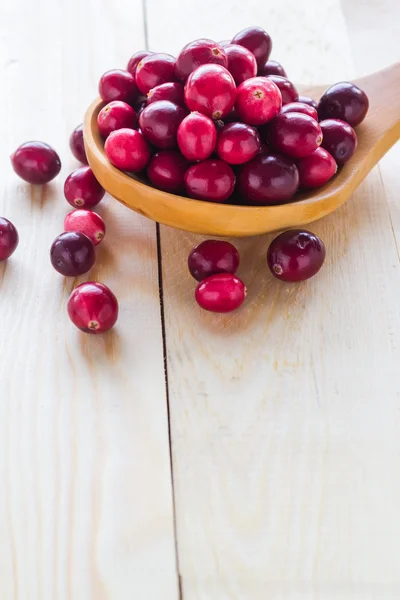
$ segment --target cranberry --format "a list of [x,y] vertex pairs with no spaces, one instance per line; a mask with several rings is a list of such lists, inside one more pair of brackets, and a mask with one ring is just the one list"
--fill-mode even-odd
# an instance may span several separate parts
[[332,86],[324,93],[319,102],[318,107],[318,112],[320,120],[331,119],[339,119],[347,122],[353,127],[359,125],[364,119],[368,111],[369,105],[369,101],[366,93],[353,83],[345,82],[341,82]]
[[235,176],[230,166],[226,163],[220,160],[209,159],[191,166],[187,171],[185,175],[185,184],[188,195],[193,198],[215,202],[224,202],[232,195],[235,183]]
[[263,76],[276,75],[287,78],[287,76],[286,72],[282,65],[277,61],[272,60],[268,60],[260,70],[259,75]]
[[135,76],[137,85],[140,91],[144,94],[148,94],[149,91],[155,87],[164,83],[174,81],[176,80],[174,73],[175,67],[175,58],[168,54],[157,53],[147,56],[138,63]]
[[107,72],[101,77],[99,84],[99,94],[104,102],[119,101],[126,102],[130,104],[134,103],[138,94],[137,88],[134,77],[127,71],[115,69]]
[[76,287],[71,294],[68,303],[68,313],[71,320],[77,328],[86,333],[98,334],[107,331],[113,327],[117,321],[119,308],[117,299],[110,289],[103,284],[96,282],[85,282]]
[[71,173],[67,178],[64,185],[64,195],[68,202],[75,208],[75,207],[90,209],[97,205],[102,199],[104,197],[105,191],[98,182],[89,166],[82,166]]
[[191,111],[197,111],[207,115],[215,120],[222,119],[229,114],[234,105],[236,97],[236,88],[234,80],[231,74],[222,65],[207,64],[199,67],[189,75],[185,86],[184,95],[186,104]]
[[41,142],[34,141],[32,142],[27,142],[18,147],[16,151],[11,156],[11,160],[12,166],[17,175],[29,183],[34,184],[44,184],[49,182],[57,176],[61,169],[61,162],[59,157],[53,148],[46,144]]
[[189,165],[188,161],[177,151],[171,150],[164,150],[155,154],[151,159],[147,168],[147,176],[154,187],[172,193],[177,193],[184,190],[184,177]]
[[284,156],[269,154],[271,155],[260,154],[251,161],[245,164],[240,171],[238,180],[240,194],[250,203],[265,205],[270,205],[282,203],[289,201],[294,195],[298,189],[299,185],[299,176],[297,168],[294,162]]
[[235,275],[231,273],[220,273],[211,276],[199,283],[195,291],[195,298],[200,307],[210,312],[223,313],[227,313],[237,309],[242,305],[245,299],[247,291],[243,282]]
[[157,86],[149,91],[147,95],[147,106],[151,103],[156,102],[162,100],[166,100],[183,107],[185,107],[184,100],[184,89],[182,84],[177,82],[168,82]]
[[66,232],[59,235],[54,241],[50,250],[50,258],[54,269],[64,276],[76,276],[81,275],[89,271],[93,266],[95,262],[95,253],[94,246],[90,239],[84,234],[80,232]]
[[313,276],[320,270],[325,258],[325,247],[321,239],[312,233],[305,230],[296,229],[285,231],[273,240],[268,249],[267,256],[267,263],[273,275],[279,279],[288,282],[296,282],[306,280]]
[[272,48],[272,41],[269,35],[260,27],[250,27],[240,32],[233,37],[232,43],[238,44],[247,48],[254,54],[257,62],[258,68],[262,68],[268,59]]
[[117,101],[113,101],[102,108],[98,115],[97,122],[100,134],[104,137],[108,137],[111,132],[123,128],[135,128],[137,125],[137,119],[136,114],[133,108],[125,102]]
[[226,241],[216,240],[205,240],[193,248],[188,258],[188,267],[191,274],[197,281],[201,281],[206,278],[219,273],[236,273],[240,262],[240,255],[236,248],[230,243]]
[[142,50],[135,53],[131,58],[128,63],[127,67],[127,71],[135,78],[137,66],[141,60],[150,55],[153,54],[151,51]]
[[267,142],[276,150],[283,153],[297,158],[305,156],[312,153],[321,145],[322,139],[322,133],[321,128],[317,121],[310,116],[300,113],[291,112],[279,115],[270,123]]
[[139,120],[139,125],[144,137],[152,144],[158,148],[167,149],[176,147],[177,143],[177,133],[179,125],[184,118],[186,114],[185,110],[181,107],[168,101],[158,101],[146,106],[140,115]]
[[243,82],[238,88],[235,108],[241,120],[250,125],[261,125],[274,118],[280,111],[282,104],[282,98],[279,90],[273,82],[266,78],[258,77],[254,77]]
[[85,234],[96,247],[104,238],[106,230],[105,224],[101,216],[90,210],[81,209],[70,212],[64,219],[64,231],[73,231]]
[[260,140],[259,135],[256,129],[244,123],[231,123],[224,126],[218,137],[217,148],[217,153],[220,158],[230,164],[238,165],[247,162],[253,158],[259,153],[260,147]]
[[307,104],[299,102],[294,102],[284,105],[281,110],[281,114],[285,114],[291,112],[302,113],[307,115],[311,117],[318,122],[318,115],[317,110],[313,107]]
[[215,149],[217,137],[216,127],[214,123],[209,117],[197,112],[193,112],[183,119],[179,126],[177,137],[178,145],[181,152],[189,161],[200,161],[209,158]]
[[293,83],[287,79],[287,78],[275,75],[271,75],[267,78],[275,83],[280,90],[282,98],[282,104],[285,105],[292,102],[297,102],[299,97],[298,93]]
[[138,131],[130,129],[121,129],[111,133],[105,143],[105,153],[109,161],[116,167],[121,170],[131,172],[138,172],[145,168],[150,158],[150,150],[148,145],[142,134]]
[[70,136],[69,143],[71,151],[74,157],[79,161],[84,164],[88,164],[88,162],[84,145],[83,130],[83,124],[79,124],[73,131]]
[[306,104],[312,107],[317,110],[318,105],[316,101],[311,98],[311,97],[303,95],[300,95],[297,101],[301,103]]
[[228,64],[227,68],[234,78],[236,85],[240,85],[245,80],[255,77],[257,74],[257,64],[254,56],[251,51],[244,47],[237,44],[232,44],[224,48],[228,59]]
[[14,252],[18,245],[19,239],[18,233],[16,227],[7,219],[0,216],[0,261],[8,259]]
[[323,136],[322,147],[332,155],[338,165],[342,165],[352,157],[357,147],[357,135],[353,128],[347,123],[343,121],[335,119],[330,119],[319,122],[320,124]]
[[189,75],[198,67],[205,64],[217,64],[227,68],[228,63],[227,56],[223,48],[217,43],[208,39],[198,39],[186,45],[181,51],[176,60],[175,70],[175,74],[178,80],[185,82]]
[[311,154],[302,158],[297,161],[297,167],[299,172],[300,186],[304,188],[315,188],[323,185],[333,177],[337,170],[337,165],[333,157],[324,149],[320,147]]

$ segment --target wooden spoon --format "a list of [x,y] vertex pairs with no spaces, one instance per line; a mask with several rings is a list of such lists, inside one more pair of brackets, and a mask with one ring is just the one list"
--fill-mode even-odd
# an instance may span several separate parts
[[[133,210],[155,221],[180,229],[192,232],[220,236],[249,236],[304,225],[327,215],[345,202],[374,166],[400,137],[400,62],[391,67],[355,81],[369,96],[370,108],[366,119],[357,129],[359,144],[355,155],[326,186],[302,195],[295,201],[283,205],[254,207],[220,204],[194,200],[170,194],[153,188],[138,179],[127,175],[113,167],[108,161],[104,153],[104,144],[97,129],[97,115],[103,104],[98,98],[89,108],[85,116],[84,131],[85,145],[89,163],[98,181],[115,198]],[[327,86],[301,90],[317,100]]]

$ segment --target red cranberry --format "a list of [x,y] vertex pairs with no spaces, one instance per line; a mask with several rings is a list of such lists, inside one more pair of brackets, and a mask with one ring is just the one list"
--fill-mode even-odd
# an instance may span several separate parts
[[268,60],[260,70],[259,75],[263,76],[276,75],[287,78],[287,76],[286,72],[282,65],[277,61],[272,60]]
[[193,248],[188,258],[188,267],[191,274],[197,281],[201,281],[210,276],[220,273],[236,273],[240,263],[240,255],[236,248],[230,243],[226,241],[216,240],[205,240]]
[[299,176],[297,168],[294,162],[283,156],[270,154],[270,155],[261,154],[243,166],[239,174],[239,190],[242,196],[250,203],[264,205],[270,205],[284,203],[290,200],[299,188]]
[[182,84],[177,82],[168,82],[157,86],[148,92],[147,97],[147,106],[151,103],[156,102],[162,100],[166,100],[183,107],[185,107],[184,100],[184,88]]
[[191,111],[197,111],[207,115],[215,120],[222,119],[229,114],[234,105],[236,97],[236,88],[234,80],[232,76],[223,66],[212,64],[207,64],[199,67],[191,73],[187,80],[184,91],[185,103]]
[[98,334],[107,331],[113,327],[117,321],[119,308],[117,299],[108,287],[103,284],[96,282],[85,282],[76,287],[71,294],[68,303],[68,313],[71,320],[77,328],[86,333]]
[[156,53],[148,56],[143,59],[138,63],[135,76],[137,85],[140,91],[144,94],[148,94],[149,91],[155,87],[164,83],[174,81],[176,80],[174,73],[175,67],[175,58],[168,54]]
[[200,307],[210,312],[223,313],[227,313],[235,310],[241,306],[245,300],[247,291],[243,282],[235,275],[231,273],[220,273],[211,276],[199,283],[195,291],[195,298]]
[[304,103],[298,102],[294,102],[284,105],[281,110],[281,114],[285,114],[291,112],[293,112],[305,114],[311,117],[318,122],[318,114],[316,109],[309,105]]
[[150,55],[154,53],[144,50],[135,53],[131,58],[128,63],[127,67],[127,71],[135,78],[137,66],[141,60]]
[[321,145],[322,139],[322,133],[321,128],[317,121],[310,116],[300,113],[291,112],[279,115],[270,123],[267,142],[276,150],[283,153],[297,158],[305,156],[312,153]]
[[228,59],[228,64],[227,68],[233,77],[237,86],[246,80],[255,77],[257,74],[257,64],[254,56],[251,51],[244,47],[237,44],[232,44],[224,48]]
[[191,166],[187,171],[185,175],[185,184],[188,195],[193,198],[215,202],[225,202],[232,195],[235,183],[235,176],[230,166],[226,163],[220,160],[209,159]]
[[164,150],[155,154],[151,159],[147,168],[147,176],[154,187],[172,193],[178,193],[184,190],[184,177],[189,165],[188,161],[177,151],[171,150]]
[[107,72],[101,77],[99,84],[99,94],[104,102],[119,101],[127,102],[129,104],[133,104],[135,101],[138,94],[137,88],[134,77],[127,71],[115,69]]
[[319,122],[320,124],[323,136],[322,147],[332,155],[338,165],[342,165],[352,157],[357,147],[357,135],[353,128],[347,123],[343,121],[335,119],[330,119]]
[[220,158],[230,164],[238,165],[247,162],[253,158],[259,153],[260,147],[260,140],[259,135],[256,129],[244,123],[231,123],[224,126],[218,137],[217,148],[217,153]]
[[250,27],[240,32],[233,37],[232,43],[238,44],[247,48],[254,54],[257,62],[258,68],[262,68],[268,59],[272,48],[272,41],[269,35],[260,27]]
[[215,149],[217,137],[216,127],[214,123],[209,117],[197,112],[193,112],[183,119],[179,126],[177,137],[178,145],[181,152],[189,161],[200,161],[209,158]]
[[318,107],[318,112],[320,120],[333,119],[339,119],[348,123],[353,127],[359,125],[364,119],[368,111],[369,105],[369,101],[366,93],[353,83],[345,82],[341,82],[332,86],[324,93],[319,102]]
[[98,115],[97,122],[100,134],[104,137],[108,137],[111,132],[123,128],[135,128],[137,125],[137,119],[136,114],[133,108],[125,102],[117,101],[113,101],[102,108]]
[[216,64],[221,65],[226,68],[228,64],[227,56],[223,48],[217,43],[208,39],[198,39],[186,45],[181,51],[176,60],[175,70],[175,74],[178,80],[185,82],[189,75],[200,66],[206,64]]
[[313,188],[322,186],[334,176],[337,170],[337,165],[334,159],[327,151],[320,147],[311,154],[302,158],[297,161],[297,167],[299,172],[300,186],[304,188]]
[[141,113],[139,119],[140,128],[145,138],[152,144],[158,148],[167,149],[176,147],[177,143],[177,133],[179,125],[184,118],[186,114],[185,110],[181,107],[168,101],[159,101],[149,104]]
[[89,271],[93,266],[95,262],[95,253],[94,246],[90,239],[85,234],[78,232],[66,232],[59,235],[54,241],[50,250],[50,258],[54,269],[64,276],[76,276],[81,275]]
[[46,144],[41,142],[34,141],[25,143],[18,147],[16,151],[11,156],[11,160],[12,166],[17,175],[29,183],[34,184],[44,184],[49,182],[57,176],[61,169],[61,162],[59,157],[53,148]]
[[309,105],[310,106],[317,110],[318,105],[316,101],[311,98],[311,97],[303,95],[300,95],[298,98],[298,102]]
[[312,233],[305,230],[296,229],[285,231],[273,240],[268,249],[267,256],[267,263],[273,275],[279,279],[288,282],[296,282],[306,280],[313,276],[320,270],[325,258],[325,247],[321,239]]
[[274,118],[279,112],[282,105],[282,101],[280,92],[276,85],[267,78],[256,77],[247,80],[238,87],[237,94],[237,98],[235,108],[241,120],[250,125],[261,125]]
[[292,102],[297,102],[299,96],[297,91],[293,83],[287,79],[287,78],[275,75],[271,75],[267,78],[275,83],[280,90],[282,98],[282,104],[285,105]]
[[138,172],[145,168],[150,158],[150,150],[148,145],[142,134],[138,131],[130,129],[121,129],[111,133],[107,139],[104,147],[107,158],[114,166],[123,171],[134,172]]
[[0,261],[8,259],[14,252],[18,245],[19,239],[18,233],[16,227],[7,219],[0,216]]
[[70,136],[69,143],[71,151],[74,157],[79,161],[84,164],[88,164],[88,162],[84,145],[83,130],[83,124],[79,124],[73,131]]
[[105,191],[98,182],[89,166],[82,166],[71,173],[67,178],[64,185],[64,194],[68,202],[74,207],[90,209],[97,205],[102,199],[104,197]]
[[105,224],[101,216],[90,210],[81,209],[73,211],[66,216],[64,220],[64,230],[69,232],[73,231],[85,234],[96,247],[104,238],[106,230]]

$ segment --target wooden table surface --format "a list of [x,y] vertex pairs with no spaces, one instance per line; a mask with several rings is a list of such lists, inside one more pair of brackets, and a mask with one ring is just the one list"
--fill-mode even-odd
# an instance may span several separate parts
[[[65,280],[51,269],[48,252],[69,208],[61,193],[65,176],[77,165],[68,151],[68,137],[96,93],[98,77],[109,68],[124,67],[132,52],[145,47],[176,54],[186,42],[201,36],[224,40],[251,23],[263,26],[274,39],[273,57],[281,61],[295,82],[327,83],[362,75],[400,60],[400,5],[398,0],[291,0],[273,1],[181,0],[67,0],[4,0],[0,6],[1,132],[0,214],[12,220],[20,231],[20,245],[13,258],[0,266],[0,600],[209,600],[399,600],[400,594],[400,144],[381,161],[350,201],[337,212],[309,227],[326,241],[326,266],[315,279],[292,287],[272,279],[263,259],[271,236],[237,241],[243,258],[240,273],[250,289],[246,305],[233,316],[217,316],[199,311],[193,300],[194,283],[185,267],[189,249],[202,238],[156,225],[107,198],[99,208],[109,231],[91,276],[111,286],[120,300],[120,319],[114,332],[98,337],[81,335],[68,320],[65,301],[77,281]],[[27,186],[12,173],[8,156],[20,143],[36,138],[54,145],[63,159],[62,175],[45,188]]]

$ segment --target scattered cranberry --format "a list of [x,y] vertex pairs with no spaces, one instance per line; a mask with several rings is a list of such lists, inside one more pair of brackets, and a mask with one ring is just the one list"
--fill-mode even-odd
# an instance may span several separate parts
[[165,149],[175,148],[177,144],[177,132],[179,126],[186,114],[185,110],[181,107],[168,101],[159,101],[149,104],[141,113],[139,119],[139,125],[144,137],[152,144],[158,148]]
[[240,263],[240,255],[236,248],[230,243],[226,241],[216,240],[205,240],[193,248],[188,258],[188,267],[191,274],[197,281],[201,281],[210,276],[220,273],[236,273]]
[[72,292],[68,301],[68,313],[71,320],[77,328],[86,333],[96,334],[105,332],[112,328],[116,323],[118,316],[118,302],[115,296],[109,288],[103,284],[96,282],[87,282],[79,285]]
[[209,158],[215,149],[217,137],[216,127],[213,121],[208,117],[203,114],[197,112],[193,112],[185,117],[179,126],[177,137],[178,145],[181,152],[189,161],[200,161]]
[[195,291],[195,298],[200,307],[210,312],[223,313],[227,313],[235,310],[241,306],[245,299],[247,291],[243,282],[235,275],[231,273],[220,273],[211,276],[199,283]]
[[18,245],[19,239],[18,233],[16,227],[7,219],[0,216],[0,261],[8,259],[14,252]]
[[182,84],[178,82],[168,82],[157,86],[149,91],[147,95],[147,106],[151,103],[156,102],[162,100],[166,100],[183,107],[185,107],[184,100],[184,88]]
[[301,158],[297,162],[297,167],[299,172],[300,186],[304,188],[315,188],[323,185],[333,177],[337,170],[337,165],[333,157],[324,149],[320,147],[316,149],[313,153]]
[[313,107],[307,104],[299,102],[294,102],[284,105],[281,110],[281,114],[285,114],[289,112],[293,112],[305,114],[311,117],[318,122],[318,115],[317,110]]
[[69,141],[70,148],[73,155],[77,160],[84,164],[88,164],[88,162],[84,145],[83,130],[83,124],[79,124],[73,131],[70,136]]
[[185,86],[184,95],[186,104],[191,111],[197,111],[207,115],[215,120],[222,119],[229,114],[234,105],[236,97],[236,88],[234,80],[231,74],[222,65],[207,64],[199,67],[189,75]]
[[106,72],[101,78],[99,84],[99,94],[104,102],[119,101],[127,102],[129,104],[133,104],[138,94],[137,88],[134,77],[127,71],[116,69]]
[[147,168],[147,176],[154,187],[172,193],[178,193],[184,190],[184,177],[189,165],[188,161],[177,151],[171,150],[164,150],[155,154],[151,159]]
[[159,53],[155,53],[147,56],[138,63],[135,76],[137,85],[140,91],[144,94],[148,94],[149,91],[155,87],[164,83],[174,81],[176,80],[174,73],[175,67],[175,58],[168,54]]
[[176,60],[175,70],[175,74],[178,80],[185,82],[189,75],[198,67],[205,64],[216,64],[221,65],[226,68],[228,64],[227,56],[223,48],[217,43],[208,39],[198,39],[186,45],[181,51]]
[[287,76],[286,72],[282,65],[277,61],[272,60],[268,60],[260,70],[259,75],[263,76],[276,75],[287,78]]
[[297,168],[294,162],[283,156],[270,154],[270,155],[261,154],[243,166],[239,174],[238,182],[241,195],[250,203],[262,205],[270,205],[284,203],[290,200],[299,188],[299,176]]
[[89,166],[82,166],[72,172],[67,178],[64,185],[64,195],[68,202],[74,207],[90,209],[97,205],[102,199],[104,197],[105,191],[98,182]]
[[107,158],[114,166],[123,171],[134,172],[138,172],[145,168],[150,158],[150,150],[148,145],[142,134],[138,131],[130,129],[120,129],[111,133],[107,139],[104,147]]
[[254,56],[252,52],[243,46],[236,44],[231,44],[225,47],[228,63],[227,69],[232,75],[237,86],[246,80],[255,77],[257,74],[257,64]]
[[29,183],[34,184],[44,184],[49,182],[57,176],[61,169],[61,162],[59,157],[53,148],[46,144],[41,142],[34,141],[25,143],[18,147],[16,151],[11,156],[11,160],[12,166],[17,175]]
[[282,99],[282,104],[285,105],[292,102],[297,102],[299,97],[298,93],[293,83],[287,79],[287,78],[275,75],[269,75],[268,78],[276,84],[279,89],[281,93]]
[[342,165],[352,157],[357,147],[357,135],[353,128],[347,123],[343,121],[335,119],[326,119],[328,120],[321,121],[320,124],[323,136],[322,147],[332,155],[338,165]]
[[150,55],[154,53],[144,50],[135,53],[131,58],[128,63],[127,67],[127,71],[135,78],[137,66],[141,60]]
[[101,242],[105,236],[106,228],[105,224],[101,216],[90,210],[81,209],[70,212],[65,218],[64,223],[64,230],[69,232],[73,231],[85,234],[95,246]]
[[318,105],[316,101],[311,98],[311,97],[303,95],[300,95],[298,98],[298,102],[309,105],[310,106],[317,110]]
[[244,123],[231,123],[224,126],[218,137],[217,148],[217,153],[220,158],[230,164],[238,165],[247,162],[253,158],[259,153],[260,147],[260,140],[259,135],[256,129]]
[[235,176],[230,166],[226,163],[220,160],[209,159],[191,166],[187,171],[185,175],[185,184],[188,195],[193,198],[215,202],[224,202],[232,195],[235,183]]
[[54,241],[50,250],[50,258],[54,269],[64,276],[76,276],[81,275],[87,272],[93,267],[95,260],[95,253],[94,246],[90,239],[85,234],[78,232],[66,232],[59,235]]
[[254,55],[257,62],[258,68],[262,68],[268,59],[272,48],[272,41],[269,35],[260,27],[250,27],[240,32],[233,38],[232,43],[238,44],[243,46],[250,50]]
[[113,101],[102,108],[98,115],[97,122],[100,134],[106,138],[113,131],[123,128],[135,128],[137,125],[137,119],[136,114],[133,108],[125,102],[117,101]]
[[321,239],[309,231],[303,230],[296,229],[285,231],[273,240],[268,249],[267,256],[267,263],[273,275],[279,279],[288,282],[296,282],[306,280],[313,276],[320,270],[325,258],[325,247]]
[[254,77],[243,82],[238,88],[235,108],[241,120],[250,125],[261,125],[274,118],[280,111],[282,104],[281,93],[275,84],[267,78],[259,77]]
[[364,119],[368,111],[369,105],[369,101],[366,93],[353,83],[341,82],[332,86],[324,93],[319,102],[318,107],[318,112],[320,120],[333,119],[339,119],[348,123],[353,127],[359,125]]
[[270,124],[267,141],[275,150],[296,158],[302,157],[312,153],[321,145],[322,139],[322,133],[321,128],[317,121],[310,116],[300,113],[288,112],[290,113],[278,115]]

